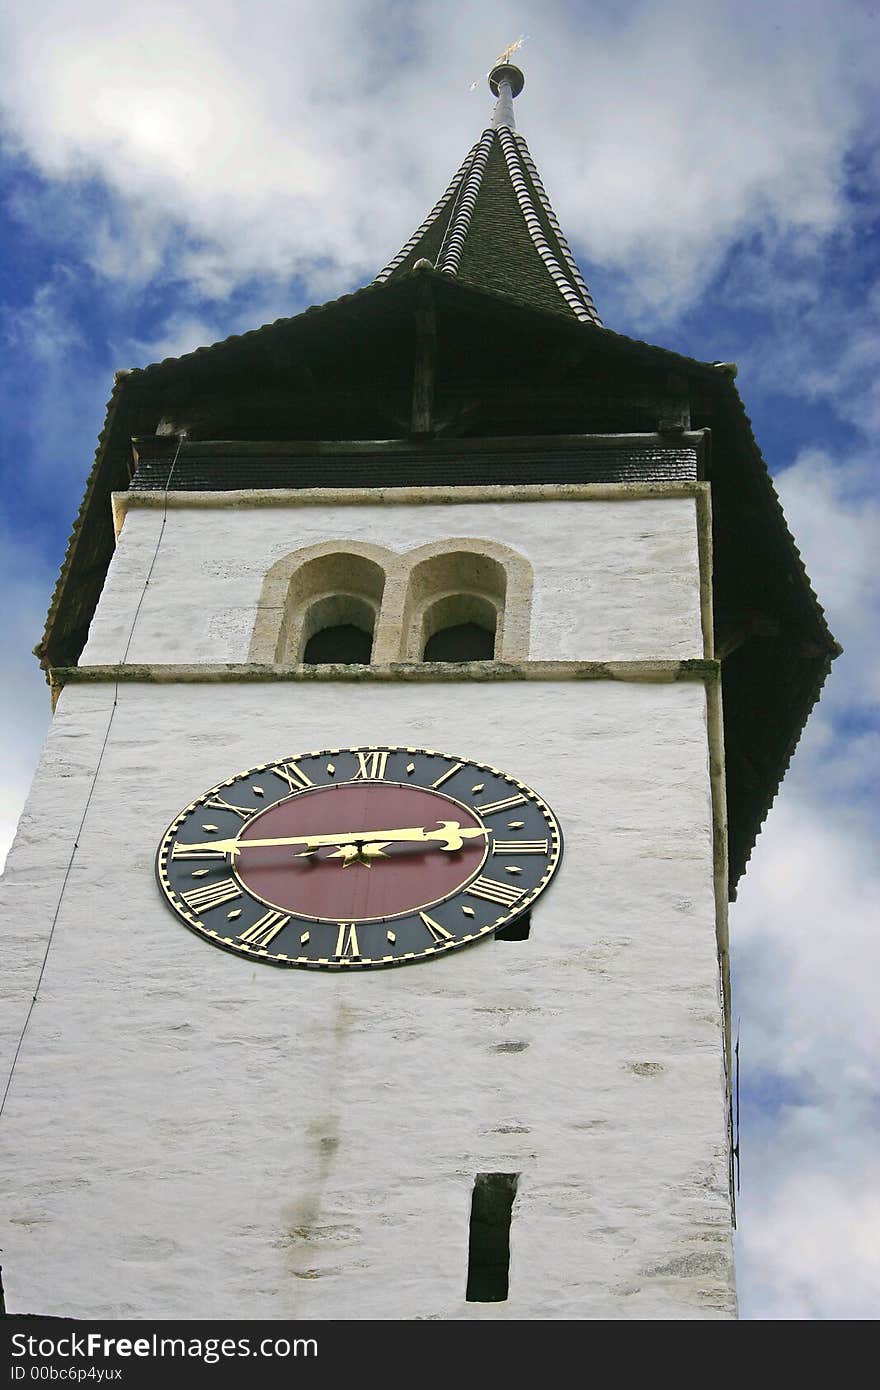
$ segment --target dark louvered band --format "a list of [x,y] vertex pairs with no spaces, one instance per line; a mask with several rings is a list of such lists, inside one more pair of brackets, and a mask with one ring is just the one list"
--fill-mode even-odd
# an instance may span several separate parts
[[[698,476],[697,451],[691,446],[672,446],[465,453],[417,453],[305,455],[206,455],[177,458],[170,485],[172,491],[210,491],[357,487],[452,486],[537,484],[695,481]],[[169,460],[141,458],[130,487],[132,491],[163,490],[168,484]]]

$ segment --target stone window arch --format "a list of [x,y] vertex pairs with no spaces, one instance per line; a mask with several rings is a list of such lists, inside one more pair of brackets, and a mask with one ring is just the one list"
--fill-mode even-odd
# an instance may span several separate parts
[[300,664],[306,657],[317,662],[371,660],[390,560],[398,558],[384,547],[354,541],[337,541],[299,549],[281,558],[269,569],[262,587],[248,660],[263,664]]
[[525,558],[510,548],[489,540],[467,538],[431,543],[407,554],[408,572],[401,626],[401,656],[404,661],[493,659],[508,660],[527,659],[528,651],[533,578],[531,567]]

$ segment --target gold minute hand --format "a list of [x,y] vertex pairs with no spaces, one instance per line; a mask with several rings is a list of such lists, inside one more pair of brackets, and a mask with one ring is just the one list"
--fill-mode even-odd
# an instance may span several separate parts
[[444,851],[454,851],[460,849],[466,839],[484,837],[489,833],[484,827],[462,827],[458,821],[443,821],[434,829],[418,827],[374,831],[356,830],[341,832],[299,835],[265,839],[249,838],[243,840],[236,838],[197,844],[180,843],[181,851],[212,851],[236,855],[243,849],[253,848],[298,845],[302,844],[314,849],[330,845],[405,842],[428,843],[438,842]]

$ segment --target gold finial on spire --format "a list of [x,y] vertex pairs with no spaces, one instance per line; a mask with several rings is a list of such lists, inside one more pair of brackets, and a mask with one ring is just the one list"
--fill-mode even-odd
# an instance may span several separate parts
[[521,34],[514,42],[507,46],[496,59],[492,67],[509,63],[511,55],[520,48],[529,36],[525,34]]
[[[496,67],[501,66],[508,65],[512,54],[520,49],[529,36],[528,34],[521,34],[515,41],[508,45],[496,59],[489,72],[484,75],[488,79],[491,73]],[[476,89],[480,83],[482,76],[470,84],[469,90],[472,91]]]

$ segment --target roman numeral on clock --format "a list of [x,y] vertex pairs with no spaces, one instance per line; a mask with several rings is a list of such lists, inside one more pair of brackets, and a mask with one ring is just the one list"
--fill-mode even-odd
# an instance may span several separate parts
[[313,781],[300,769],[294,760],[276,766],[270,770],[288,785],[290,792],[298,792],[314,785]]
[[249,928],[239,934],[239,939],[264,950],[274,938],[290,922],[290,917],[276,911],[269,911]]
[[420,911],[419,915],[422,921],[430,933],[432,938],[435,943],[439,943],[453,939],[452,933],[430,917],[427,913]]
[[501,841],[496,839],[493,844],[493,854],[515,854],[519,855],[540,854],[546,855],[549,851],[549,844],[547,840],[535,841],[521,841],[507,840]]
[[192,911],[199,913],[211,910],[241,895],[241,890],[237,882],[230,877],[217,882],[200,886],[180,894]]
[[388,751],[375,750],[369,752],[357,751],[356,755],[358,760],[359,767],[354,779],[375,780],[384,778],[387,761],[389,755]]
[[480,876],[465,890],[467,894],[479,897],[494,903],[509,907],[519,898],[523,895],[525,890],[514,885],[506,884],[484,876]]
[[463,767],[462,762],[458,762],[448,769],[442,774],[431,784],[434,789],[437,789]]
[[336,958],[354,958],[359,957],[360,953],[356,930],[356,924],[352,922],[339,923],[335,954]]
[[228,802],[222,797],[217,795],[205,802],[205,806],[226,811],[230,811],[234,813],[244,820],[248,819],[255,814],[255,808],[251,808],[243,807],[233,803]]
[[475,805],[474,809],[482,815],[490,815],[498,813],[519,805],[526,804],[527,798],[521,794],[520,794],[495,802],[482,805]]

